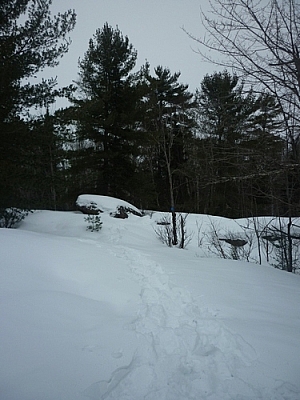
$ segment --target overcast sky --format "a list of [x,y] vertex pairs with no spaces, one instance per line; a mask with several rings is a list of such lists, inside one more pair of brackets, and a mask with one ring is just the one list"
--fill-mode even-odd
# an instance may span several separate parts
[[208,0],[54,0],[51,9],[52,13],[63,12],[69,9],[75,9],[77,16],[77,23],[75,28],[71,33],[72,44],[68,54],[60,61],[60,65],[55,71],[60,86],[69,84],[77,78],[78,68],[78,58],[83,56],[87,50],[89,40],[98,28],[102,28],[106,21],[114,28],[118,26],[123,35],[128,36],[130,41],[138,53],[137,67],[140,67],[146,60],[150,62],[151,70],[158,65],[169,67],[172,73],[180,71],[181,75],[180,81],[189,85],[189,89],[193,91],[199,86],[205,74],[214,72],[215,67],[202,61],[201,56],[195,52],[197,48],[197,43],[191,40],[182,29],[182,27],[198,37],[205,34],[201,25],[200,6],[204,8]]

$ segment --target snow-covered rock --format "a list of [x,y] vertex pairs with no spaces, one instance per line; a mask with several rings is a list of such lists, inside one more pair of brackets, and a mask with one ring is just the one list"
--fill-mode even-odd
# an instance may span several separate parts
[[124,213],[131,213],[138,216],[143,216],[140,210],[131,204],[123,200],[116,198],[108,196],[96,195],[84,194],[77,197],[76,205],[79,210],[86,214],[91,214],[108,213],[113,216],[118,217],[120,214],[120,209],[124,215]]

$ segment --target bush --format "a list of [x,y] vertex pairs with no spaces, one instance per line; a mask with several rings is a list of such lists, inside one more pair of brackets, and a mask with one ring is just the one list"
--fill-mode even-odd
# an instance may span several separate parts
[[21,221],[29,214],[29,210],[14,208],[16,207],[11,207],[13,208],[0,209],[0,227],[3,228],[16,228]]
[[230,232],[222,233],[216,224],[211,220],[210,221],[211,230],[206,235],[209,244],[208,249],[210,252],[216,255],[221,258],[227,259],[240,260],[245,260],[249,262],[251,253],[252,252],[254,236],[252,232],[248,232],[244,228],[242,233],[238,233]]
[[89,215],[83,219],[87,222],[88,222],[87,230],[89,230],[92,232],[97,231],[97,232],[102,228],[102,224],[100,215]]
[[300,237],[298,229],[299,227],[293,223],[292,218],[289,218],[285,220],[280,218],[277,221],[277,226],[273,225],[266,228],[262,237],[265,241],[267,250],[268,258],[272,259],[270,264],[277,268],[291,272],[295,272],[299,269],[300,261]]
[[[156,234],[160,241],[170,247],[174,246],[174,220],[171,221],[171,216],[165,214],[160,221],[157,221],[157,226],[154,230]],[[186,232],[186,224],[187,214],[185,215],[180,214],[176,216],[175,225],[177,241],[177,247],[184,249],[189,244],[192,238],[192,234]]]

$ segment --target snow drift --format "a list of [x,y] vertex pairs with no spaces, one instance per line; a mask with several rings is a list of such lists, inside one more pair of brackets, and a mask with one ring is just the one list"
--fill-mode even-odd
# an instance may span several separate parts
[[[270,267],[238,261],[207,258],[194,237],[187,250],[166,247],[159,242],[153,230],[156,221],[161,215],[138,217],[132,214],[125,220],[111,218],[109,214],[120,202],[115,199],[101,197],[103,227],[100,232],[88,232],[82,213],[75,212],[38,211],[28,216],[19,229],[0,229],[1,263],[1,290],[0,295],[1,313],[0,386],[1,400],[82,400],[86,399],[175,400],[201,399],[218,400],[298,400],[300,396],[299,372],[300,292],[300,276],[283,272]],[[208,221],[206,216],[190,215],[187,220],[189,230],[196,230],[196,221]],[[229,225],[232,221],[219,218],[220,224]]]

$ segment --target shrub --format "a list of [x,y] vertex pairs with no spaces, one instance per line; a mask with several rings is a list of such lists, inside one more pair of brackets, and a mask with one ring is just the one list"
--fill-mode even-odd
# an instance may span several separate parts
[[29,210],[14,208],[16,207],[10,207],[12,208],[0,209],[0,227],[3,228],[16,228],[21,221],[28,215],[30,211]]
[[166,216],[163,216],[161,220],[157,222],[157,226],[154,230],[157,236],[162,243],[167,245],[168,247],[172,247],[172,243],[173,235],[172,228],[169,216],[165,215]]
[[89,214],[88,216],[83,219],[88,223],[87,228],[87,230],[89,230],[92,232],[96,231],[98,232],[102,227],[102,223],[100,215],[91,215]]
[[244,228],[242,233],[238,233],[230,232],[222,233],[216,224],[210,219],[210,224],[211,230],[206,235],[209,244],[207,249],[212,253],[216,255],[221,258],[227,259],[240,260],[246,260],[249,262],[251,254],[253,247],[253,242],[254,236],[252,232],[248,232]]
[[[160,241],[170,247],[174,246],[174,219],[171,223],[171,219],[169,215],[164,215],[160,221],[157,221],[157,226],[154,230],[156,234]],[[176,215],[175,227],[176,231],[177,243],[178,247],[184,249],[190,242],[192,238],[192,234],[186,232],[186,225],[187,213],[184,217],[182,214]]]

